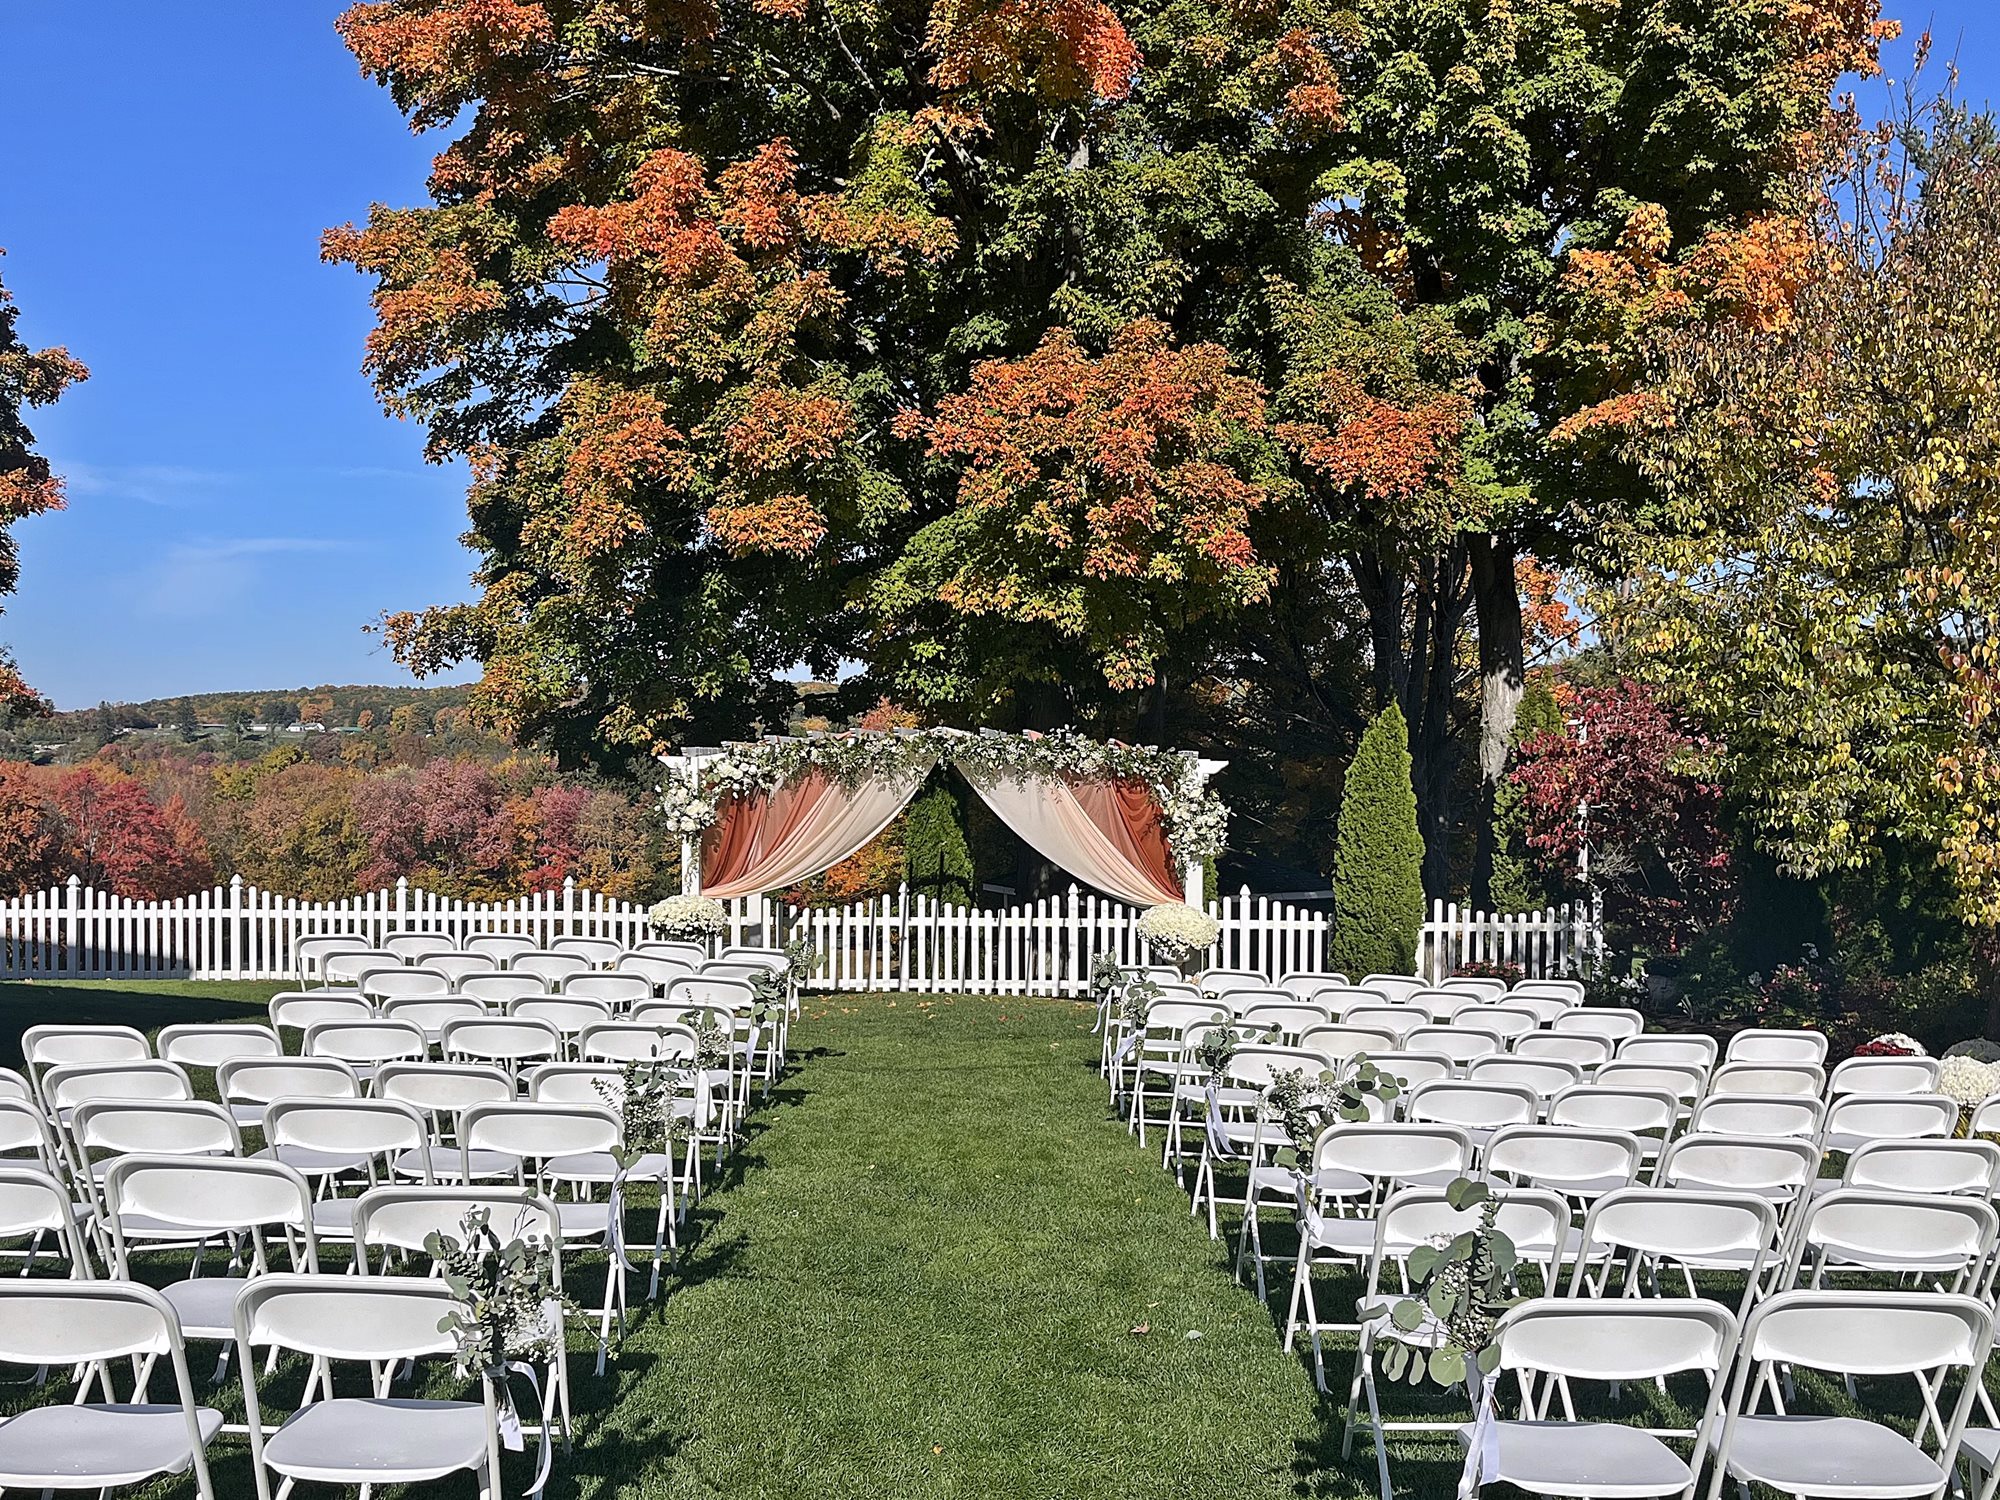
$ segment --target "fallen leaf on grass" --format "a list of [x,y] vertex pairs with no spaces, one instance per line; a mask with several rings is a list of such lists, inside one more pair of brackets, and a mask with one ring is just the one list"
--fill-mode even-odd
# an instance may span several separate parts
[[1142,1321],[1129,1329],[1130,1334],[1138,1336],[1145,1336],[1151,1332],[1150,1322]]
[[1189,1330],[1185,1335],[1186,1341],[1197,1341],[1203,1338],[1203,1334],[1201,1330]]

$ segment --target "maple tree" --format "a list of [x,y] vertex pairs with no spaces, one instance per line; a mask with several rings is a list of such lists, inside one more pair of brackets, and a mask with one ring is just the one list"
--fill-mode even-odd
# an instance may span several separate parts
[[1829,176],[1811,236],[1757,272],[1783,284],[1755,323],[1698,316],[1658,336],[1655,377],[1643,397],[1605,419],[1661,490],[1661,500],[1618,537],[1631,575],[1610,606],[1630,661],[1723,736],[1732,783],[1747,796],[1753,829],[1789,874],[1812,876],[1872,864],[1891,842],[1933,855],[1952,879],[1966,920],[2000,927],[2000,402],[1994,387],[2000,339],[1990,268],[2000,253],[2000,144],[1992,119],[1914,96],[1903,116],[1878,132],[1857,133],[1839,171]]
[[[19,582],[19,552],[11,527],[19,519],[62,508],[64,501],[63,483],[35,447],[34,437],[26,422],[26,411],[52,404],[66,388],[88,377],[87,369],[60,346],[33,351],[18,335],[19,308],[4,285],[0,285],[0,594],[12,593]],[[46,711],[46,703],[23,681],[11,659],[0,653],[0,703],[16,712]]]

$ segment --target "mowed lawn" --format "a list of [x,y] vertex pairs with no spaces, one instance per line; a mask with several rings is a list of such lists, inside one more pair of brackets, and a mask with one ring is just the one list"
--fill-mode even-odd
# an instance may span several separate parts
[[[1108,1117],[1088,1008],[1052,999],[897,996],[809,997],[787,1079],[751,1122],[752,1138],[702,1204],[679,1275],[663,1305],[641,1311],[607,1376],[594,1379],[582,1333],[572,1340],[579,1431],[575,1453],[559,1460],[550,1494],[766,1497],[1077,1497],[1350,1496],[1373,1489],[1372,1457],[1339,1462],[1337,1420],[1316,1400],[1305,1365],[1280,1349],[1270,1312],[1230,1279],[1227,1249],[1210,1242],[1173,1180]],[[0,1059],[14,1060],[19,1030],[39,1020],[121,1021],[146,1027],[259,1013],[274,984],[39,984],[0,984]],[[1448,1444],[1399,1453],[1399,1481],[1427,1488],[1456,1476]],[[586,1260],[569,1277],[579,1301],[596,1304],[602,1267]],[[225,1492],[247,1493],[247,1463],[217,1464]],[[1332,1363],[1344,1390],[1345,1350]]]

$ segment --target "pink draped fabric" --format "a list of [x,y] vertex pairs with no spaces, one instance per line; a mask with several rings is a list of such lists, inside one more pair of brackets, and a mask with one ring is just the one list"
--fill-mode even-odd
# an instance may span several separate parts
[[977,778],[967,773],[976,791],[1017,836],[1066,872],[1116,898],[1144,906],[1183,900],[1184,891],[1175,880],[1158,808],[1149,789],[1135,783],[1009,777],[1003,773]]
[[871,842],[908,803],[929,773],[926,766],[904,776],[868,781],[849,792],[816,768],[770,792],[726,798],[701,842],[701,887],[703,894],[722,900],[785,888],[831,867]]

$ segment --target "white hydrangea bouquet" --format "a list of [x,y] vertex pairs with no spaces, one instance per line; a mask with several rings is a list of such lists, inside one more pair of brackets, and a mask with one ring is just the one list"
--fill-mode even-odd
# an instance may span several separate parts
[[1990,1064],[1968,1055],[1949,1055],[1942,1060],[1938,1080],[1938,1091],[1957,1102],[1965,1113],[1972,1111],[1987,1098],[2000,1091],[2000,1064]]
[[727,930],[727,915],[721,903],[705,896],[682,894],[667,898],[653,906],[649,912],[649,921],[656,930],[668,937],[678,939],[703,939],[720,935]]
[[717,813],[715,801],[683,777],[673,776],[659,787],[662,818],[669,832],[683,839],[698,839],[715,820]]
[[1211,947],[1219,935],[1219,924],[1205,913],[1183,903],[1163,903],[1149,908],[1141,916],[1137,925],[1139,935],[1156,955],[1178,965],[1193,954]]

